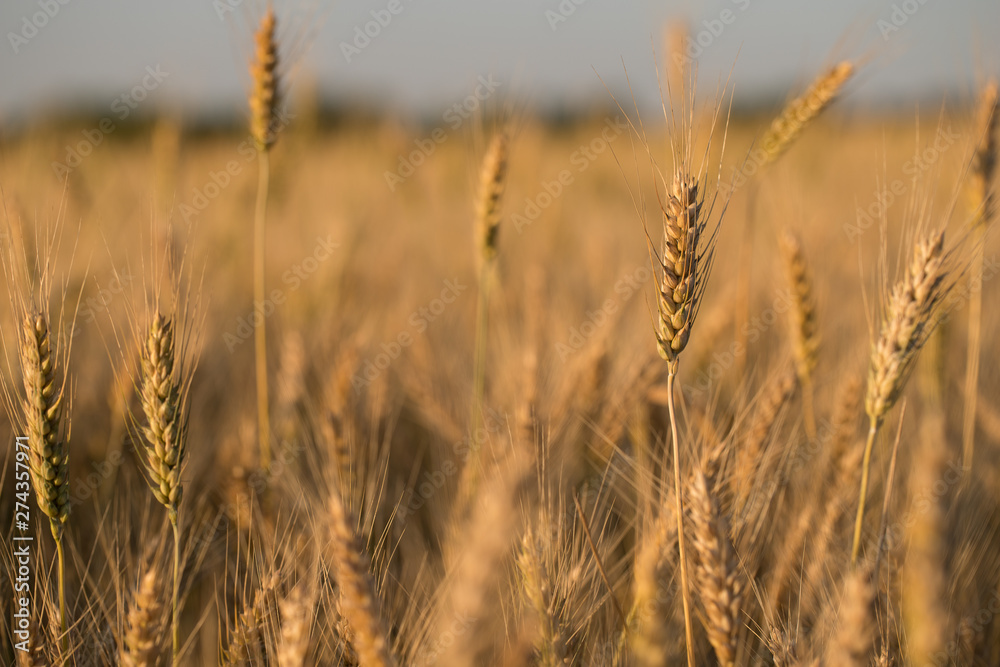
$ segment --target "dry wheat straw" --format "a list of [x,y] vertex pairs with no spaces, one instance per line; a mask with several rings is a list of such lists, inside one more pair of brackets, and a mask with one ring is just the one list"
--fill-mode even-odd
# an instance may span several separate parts
[[944,231],[937,231],[915,244],[914,253],[905,276],[894,288],[889,298],[879,337],[873,348],[865,404],[870,423],[862,470],[862,478],[852,551],[852,563],[856,561],[859,553],[871,456],[875,438],[885,416],[898,399],[920,349],[933,330],[937,311],[947,291],[944,248]]
[[706,630],[719,662],[724,667],[732,667],[736,664],[737,650],[737,639],[740,627],[740,615],[743,587],[739,577],[738,565],[730,539],[728,526],[709,487],[710,482],[702,470],[696,470],[689,488],[691,519],[693,527],[692,543],[696,557],[695,564],[695,573],[698,584],[697,589],[707,615]]
[[47,319],[43,313],[35,312],[24,316],[20,356],[25,394],[23,405],[30,453],[29,466],[38,506],[49,519],[50,530],[57,546],[59,611],[61,634],[60,642],[64,653],[68,650],[68,623],[65,600],[65,558],[63,541],[65,528],[71,509],[68,476],[68,448],[61,421],[63,386],[57,382],[56,360]]
[[970,206],[974,213],[975,227],[978,240],[970,273],[970,302],[963,425],[963,464],[966,469],[972,468],[978,396],[982,332],[982,277],[984,266],[984,253],[983,244],[986,231],[995,212],[995,195],[992,190],[997,158],[998,93],[997,81],[991,80],[981,93],[978,109],[976,128],[979,138],[971,167],[971,177],[969,186]]
[[[254,291],[255,307],[263,307],[266,289],[265,270],[266,216],[270,174],[269,165],[269,152],[276,139],[276,127],[274,121],[280,98],[280,81],[277,70],[278,63],[275,33],[275,14],[270,6],[261,21],[255,36],[255,55],[250,67],[252,90],[249,103],[251,112],[250,128],[258,153],[259,172],[254,221]],[[254,328],[258,427],[258,436],[262,469],[269,469],[271,461],[269,404],[268,395],[266,331],[266,320]]]
[[800,241],[790,233],[784,233],[780,243],[787,276],[793,299],[793,307],[790,311],[792,336],[798,376],[803,392],[803,416],[806,432],[810,440],[816,440],[816,426],[813,403],[813,372],[817,364],[819,344],[819,335],[816,317],[816,307],[811,274]]
[[333,569],[340,592],[340,608],[352,631],[352,643],[362,665],[369,667],[387,667],[394,664],[380,612],[375,585],[369,570],[364,546],[355,531],[352,514],[344,505],[337,491],[331,494],[329,505],[329,535]]
[[122,644],[121,657],[121,664],[126,667],[155,667],[162,652],[159,644],[164,606],[162,581],[156,569],[151,567],[140,581],[127,617],[127,630]]

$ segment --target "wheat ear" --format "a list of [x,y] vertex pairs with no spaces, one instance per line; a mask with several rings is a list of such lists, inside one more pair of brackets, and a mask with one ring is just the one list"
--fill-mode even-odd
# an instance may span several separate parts
[[670,640],[669,621],[671,614],[668,594],[673,566],[672,555],[677,549],[676,523],[670,507],[664,507],[651,532],[642,542],[636,553],[634,571],[634,612],[638,617],[639,628],[632,644],[632,651],[639,665],[646,667],[663,667],[669,663],[668,644]]
[[781,247],[787,276],[793,299],[793,307],[790,311],[791,321],[791,333],[793,338],[797,372],[803,395],[803,416],[806,432],[810,440],[815,440],[817,435],[813,401],[813,375],[818,359],[819,339],[812,279],[801,243],[794,235],[786,232],[781,238]]
[[[276,21],[273,9],[269,7],[261,21],[255,36],[255,55],[250,67],[253,85],[249,103],[251,112],[250,128],[258,153],[259,172],[254,221],[254,290],[255,308],[265,302],[266,283],[265,275],[266,216],[269,185],[269,152],[276,139],[276,127],[273,121],[275,117],[280,95],[280,81],[277,70],[278,62],[275,32]],[[255,343],[255,360],[259,443],[262,469],[269,469],[271,461],[269,403],[268,394],[266,329],[266,319],[254,329]]]
[[568,653],[566,639],[552,594],[552,584],[543,565],[544,547],[531,529],[525,532],[518,558],[518,567],[521,573],[523,594],[536,615],[540,630],[536,648],[538,655],[538,664],[542,667],[555,667],[566,663]]
[[304,667],[309,646],[310,636],[310,627],[312,619],[313,601],[306,595],[305,584],[299,584],[279,604],[281,615],[281,635],[277,653],[278,667]]
[[161,653],[159,644],[162,618],[164,608],[161,578],[155,568],[150,568],[140,581],[127,618],[127,628],[121,651],[121,664],[126,667],[156,667]]
[[704,197],[700,190],[699,181],[682,166],[676,173],[667,194],[666,204],[662,206],[664,241],[659,259],[660,281],[657,292],[658,325],[655,332],[659,354],[668,363],[668,409],[670,417],[681,590],[684,616],[688,667],[694,666],[693,642],[683,521],[683,510],[679,446],[674,400],[674,387],[680,354],[685,349],[701,303],[701,298],[711,270],[715,235],[705,236],[707,224],[704,214]]
[[[470,433],[476,433],[483,420],[483,402],[485,393],[486,361],[488,337],[489,304],[501,217],[501,205],[506,183],[509,143],[508,131],[505,127],[494,134],[482,163],[479,187],[475,202],[475,221],[477,228],[477,245],[479,269],[473,376],[473,392],[471,408]],[[464,467],[460,484],[460,498],[470,498],[478,484],[480,462],[478,447]]]
[[992,191],[992,184],[995,176],[997,157],[998,93],[997,81],[991,80],[981,93],[978,109],[976,127],[980,140],[973,157],[969,188],[970,206],[974,214],[977,242],[970,274],[970,303],[963,424],[963,464],[966,469],[971,468],[974,453],[976,414],[978,399],[982,330],[982,278],[984,266],[984,253],[983,246],[986,230],[995,212],[995,195]]
[[774,162],[791,146],[807,125],[813,121],[832,101],[842,89],[855,70],[851,62],[843,61],[825,72],[814,81],[804,95],[795,99],[786,106],[772,124],[761,140],[761,145],[765,155],[763,164]]
[[181,476],[185,454],[186,426],[182,396],[182,370],[176,362],[176,339],[172,320],[157,312],[153,318],[142,348],[140,361],[142,373],[141,402],[147,422],[144,432],[146,443],[143,453],[143,462],[150,487],[155,497],[167,510],[173,533],[174,548],[171,628],[173,662],[177,665],[180,650],[179,623],[180,543],[178,512],[182,494]]
[[689,489],[691,518],[693,529],[692,542],[696,556],[695,571],[698,587],[698,592],[707,615],[706,630],[720,664],[724,667],[733,667],[736,663],[739,622],[743,587],[739,577],[738,566],[730,539],[728,526],[719,509],[718,502],[712,494],[708,479],[702,470],[695,470]]
[[876,625],[874,604],[876,592],[871,579],[872,573],[869,568],[859,568],[850,572],[846,575],[838,622],[838,628],[827,650],[826,664],[832,667],[867,667],[870,663],[873,640],[873,629]]
[[65,527],[71,510],[68,476],[68,447],[61,425],[63,386],[57,382],[56,360],[47,319],[43,313],[36,312],[27,314],[23,322],[20,355],[25,393],[23,408],[28,434],[29,466],[38,506],[49,519],[50,530],[57,545],[59,610],[62,648],[65,654],[68,649],[68,621],[65,602],[65,559],[63,539]]
[[369,571],[364,546],[354,530],[352,515],[344,505],[338,493],[333,491],[329,504],[330,532],[330,544],[333,567],[340,593],[340,604],[343,614],[353,632],[353,646],[359,658],[360,664],[370,667],[387,667],[394,664],[381,617],[374,582]]
[[856,563],[859,552],[872,450],[876,436],[886,414],[893,406],[901,393],[919,351],[936,324],[936,313],[947,291],[944,249],[944,231],[937,231],[917,243],[905,277],[895,286],[890,296],[879,337],[874,346],[870,366],[865,404],[870,423],[869,432],[864,455],[859,503],[855,527],[851,561]]

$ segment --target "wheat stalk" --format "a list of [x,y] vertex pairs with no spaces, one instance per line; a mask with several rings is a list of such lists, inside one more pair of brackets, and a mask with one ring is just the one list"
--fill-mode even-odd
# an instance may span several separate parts
[[687,346],[712,266],[716,234],[707,234],[708,211],[704,210],[705,202],[699,179],[691,175],[686,157],[677,164],[673,180],[667,190],[665,204],[661,203],[663,222],[663,242],[660,256],[656,257],[659,268],[659,284],[657,288],[657,304],[658,320],[655,332],[658,352],[668,365],[667,400],[670,417],[681,591],[684,616],[688,667],[694,666],[693,642],[683,521],[684,515],[682,497],[679,444],[674,401],[674,387],[680,355]]
[[690,507],[693,530],[692,543],[696,556],[695,573],[698,584],[697,589],[707,616],[706,631],[720,664],[724,667],[732,667],[736,664],[737,644],[743,587],[739,577],[738,566],[730,539],[728,526],[709,487],[709,481],[702,470],[696,470],[689,486]]
[[146,442],[141,456],[150,488],[156,498],[167,510],[173,533],[174,549],[172,603],[172,653],[174,665],[178,662],[180,649],[179,626],[180,542],[178,513],[182,495],[181,475],[183,471],[187,428],[183,400],[183,370],[176,357],[177,347],[173,321],[157,312],[152,319],[140,355],[142,376],[141,401],[147,424],[143,430]]
[[27,429],[29,450],[29,467],[39,509],[49,518],[50,531],[57,545],[59,610],[62,648],[64,653],[68,650],[68,623],[65,600],[65,574],[64,531],[71,510],[68,476],[68,446],[61,425],[63,386],[57,382],[56,359],[46,315],[40,312],[26,314],[23,321],[20,356],[25,394],[22,405]]
[[979,100],[976,129],[980,138],[973,157],[969,190],[970,206],[974,214],[974,225],[978,242],[976,247],[970,274],[970,302],[963,425],[963,464],[968,470],[972,466],[975,441],[976,412],[978,400],[982,329],[982,277],[984,265],[984,251],[983,246],[986,230],[995,213],[995,195],[991,189],[995,175],[997,158],[998,92],[997,82],[992,80],[984,87]]
[[[269,7],[262,19],[255,35],[255,55],[250,67],[253,85],[249,103],[251,112],[250,130],[258,151],[259,174],[254,219],[254,290],[255,308],[264,306],[266,288],[265,271],[266,218],[269,183],[269,152],[276,139],[276,128],[273,123],[280,98],[280,80],[277,70],[278,63],[275,30],[276,21],[273,9]],[[262,469],[269,470],[271,462],[269,402],[268,396],[266,329],[266,319],[254,328],[258,427],[258,436]]]
[[791,326],[798,377],[803,391],[803,416],[807,435],[810,440],[815,440],[817,434],[813,403],[813,375],[818,359],[819,337],[816,315],[816,307],[811,274],[800,241],[790,233],[786,232],[781,238],[780,243],[788,281],[792,292],[793,307],[790,311]]
[[[501,217],[501,204],[506,182],[509,142],[508,130],[504,127],[494,135],[484,157],[480,173],[480,181],[475,204],[475,220],[477,227],[477,237],[479,270],[473,375],[473,392],[471,408],[470,433],[476,434],[483,420],[483,402],[485,394],[486,362],[488,338],[489,304]],[[463,470],[460,486],[462,497],[470,498],[478,484],[480,462],[478,446]]]
[[897,401],[919,352],[936,324],[936,312],[948,290],[945,280],[944,231],[937,231],[915,244],[913,255],[905,276],[894,288],[890,296],[879,336],[873,348],[867,386],[865,405],[870,422],[869,432],[864,455],[859,503],[855,527],[851,561],[856,563],[859,552],[872,449],[878,431],[886,414]]

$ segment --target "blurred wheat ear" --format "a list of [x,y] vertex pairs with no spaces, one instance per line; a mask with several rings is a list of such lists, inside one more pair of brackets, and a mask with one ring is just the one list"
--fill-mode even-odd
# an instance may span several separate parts
[[793,307],[790,312],[791,322],[791,331],[799,381],[803,392],[803,415],[807,436],[814,441],[817,435],[814,406],[812,376],[818,361],[819,337],[815,300],[811,275],[800,240],[787,231],[780,239],[780,243],[787,276],[793,299]]
[[[275,36],[276,21],[273,8],[269,7],[262,19],[255,35],[255,55],[250,67],[253,88],[249,102],[251,114],[250,128],[258,153],[259,172],[254,221],[254,309],[265,302],[266,288],[265,270],[266,218],[269,183],[269,152],[277,137],[277,128],[274,121],[280,98],[280,79],[278,73],[278,46]],[[267,471],[271,465],[270,426],[267,369],[266,318],[254,329],[258,425],[258,437],[261,467]]]
[[973,213],[977,245],[970,270],[970,302],[963,425],[963,465],[967,470],[972,467],[974,453],[976,417],[978,400],[982,329],[982,278],[984,267],[984,244],[987,229],[995,213],[995,194],[992,189],[996,170],[997,154],[998,88],[996,80],[990,80],[982,91],[978,106],[975,130],[979,139],[971,166],[971,176],[968,188],[970,207]]

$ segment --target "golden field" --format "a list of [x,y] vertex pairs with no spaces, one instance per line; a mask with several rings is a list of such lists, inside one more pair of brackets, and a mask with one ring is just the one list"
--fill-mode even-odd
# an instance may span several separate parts
[[[92,122],[30,126],[0,142],[5,308],[0,309],[4,356],[2,516],[15,517],[17,437],[23,435],[24,316],[33,309],[48,315],[68,463],[68,517],[64,522],[66,632],[60,626],[54,531],[32,497],[27,532],[10,523],[4,536],[3,616],[16,618],[19,535],[30,534],[30,649],[18,652],[17,622],[3,624],[3,664],[168,664],[171,648],[172,522],[147,484],[148,430],[148,332],[157,311],[174,326],[183,449],[178,516],[180,664],[371,665],[684,665],[686,640],[678,543],[686,550],[692,662],[699,665],[992,665],[1000,661],[1000,480],[995,472],[1000,433],[996,238],[973,231],[977,203],[967,195],[983,133],[972,101],[939,114],[861,114],[832,105],[773,164],[753,168],[770,115],[722,115],[712,133],[711,106],[698,106],[693,132],[669,132],[663,118],[609,112],[558,124],[524,115],[511,124],[495,257],[484,264],[477,210],[481,166],[499,121],[472,117],[457,130],[348,118],[329,125],[302,107],[283,124],[270,154],[265,303],[253,314],[253,230],[259,154],[245,129],[201,131],[164,119],[108,134],[64,176],[52,168],[97,125]],[[673,457],[667,364],[657,353],[659,268],[642,229],[660,254],[665,202],[677,169],[700,174],[708,237],[720,217],[714,260],[675,378],[678,458]],[[907,278],[914,244],[935,229],[946,230],[939,302],[919,316],[912,369],[877,430],[858,562],[850,558],[866,434],[870,367],[893,285]],[[806,386],[796,369],[800,308],[780,247],[786,232],[799,239],[811,286],[816,364]],[[972,466],[963,464],[969,310],[979,251],[983,254],[981,353]],[[266,325],[272,461],[262,468],[254,378],[254,335]],[[685,539],[677,537],[674,464],[682,480]],[[477,411],[476,339],[484,329],[482,409]],[[693,163],[674,163],[670,139],[692,146]],[[483,280],[490,282],[485,318],[476,312]],[[422,164],[389,183],[416,150]]]

